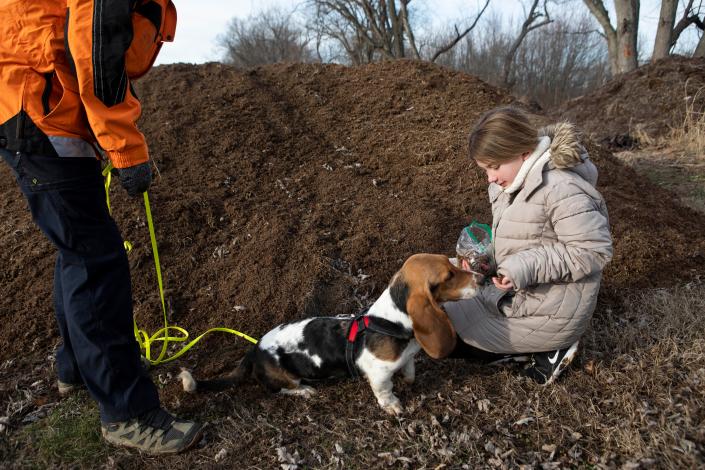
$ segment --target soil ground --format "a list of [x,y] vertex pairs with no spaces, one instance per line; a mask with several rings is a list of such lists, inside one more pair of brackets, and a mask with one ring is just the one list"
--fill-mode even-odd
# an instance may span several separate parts
[[645,176],[652,182],[675,193],[683,204],[705,214],[705,149],[701,155],[693,155],[671,148],[648,148],[623,151],[615,153],[616,158],[633,168],[638,173]]
[[584,131],[596,141],[616,150],[647,145],[652,141],[668,136],[672,128],[680,126],[684,121],[687,106],[696,113],[705,113],[705,59],[693,59],[682,57],[671,57],[641,67],[627,74],[615,78],[599,89],[580,97],[568,101],[550,113],[555,118],[567,119],[579,124]]
[[[135,468],[211,466],[271,468],[283,465],[323,468],[510,466],[657,465],[702,463],[704,436],[696,431],[703,422],[702,393],[695,385],[705,367],[703,356],[696,356],[677,380],[666,374],[644,377],[628,372],[643,360],[648,361],[670,336],[640,346],[620,344],[614,325],[642,322],[629,308],[635,295],[654,289],[690,285],[705,274],[705,221],[702,214],[681,204],[674,193],[655,185],[588,138],[585,142],[601,174],[598,186],[608,205],[616,255],[607,269],[593,327],[575,371],[556,387],[544,389],[526,381],[508,369],[485,369],[462,361],[419,358],[417,384],[397,387],[408,412],[401,418],[389,418],[377,407],[368,386],[362,382],[323,383],[314,401],[267,395],[255,385],[216,395],[184,395],[175,379],[179,366],[191,368],[204,377],[228,371],[247,349],[246,341],[225,335],[209,335],[181,360],[153,369],[164,405],[179,415],[211,421],[211,430],[196,452],[166,459],[151,459],[103,445],[93,430],[72,446],[80,448],[93,441],[90,458],[64,454],[65,446],[46,454],[46,431],[61,422],[98,424],[94,409],[86,395],[59,402],[51,356],[59,340],[52,316],[51,290],[54,252],[34,226],[8,169],[0,166],[0,310],[4,324],[0,337],[0,418],[7,418],[0,436],[0,461],[15,467],[38,465]],[[483,175],[465,158],[465,137],[480,114],[494,106],[513,102],[513,98],[475,78],[424,63],[401,61],[351,68],[335,65],[278,65],[242,72],[220,64],[159,66],[136,88],[145,108],[141,124],[161,176],[150,191],[172,322],[197,335],[211,327],[228,326],[258,337],[280,322],[315,314],[355,313],[378,296],[406,257],[419,251],[452,254],[458,233],[470,220],[491,220]],[[160,307],[143,208],[117,188],[112,193],[115,220],[135,247],[130,255],[137,322],[151,333],[160,327]],[[653,390],[677,389],[687,411],[684,435],[658,445],[686,447],[681,454],[632,443],[649,430],[649,410],[666,409]],[[610,395],[626,388],[634,399],[633,410],[645,419],[627,423]],[[672,343],[670,359],[699,345]]]

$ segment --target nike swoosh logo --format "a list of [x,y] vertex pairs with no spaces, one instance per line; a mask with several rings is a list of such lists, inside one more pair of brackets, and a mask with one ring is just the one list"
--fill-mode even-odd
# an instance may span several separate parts
[[548,359],[551,364],[553,364],[556,362],[560,351],[558,350],[557,350],[552,358],[550,356]]

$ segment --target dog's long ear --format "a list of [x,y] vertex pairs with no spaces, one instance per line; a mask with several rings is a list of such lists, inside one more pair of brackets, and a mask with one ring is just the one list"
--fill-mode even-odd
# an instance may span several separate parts
[[408,313],[411,318],[415,337],[421,346],[430,357],[437,359],[447,357],[456,347],[456,333],[448,317],[435,302],[429,292],[415,292],[410,295],[407,304]]

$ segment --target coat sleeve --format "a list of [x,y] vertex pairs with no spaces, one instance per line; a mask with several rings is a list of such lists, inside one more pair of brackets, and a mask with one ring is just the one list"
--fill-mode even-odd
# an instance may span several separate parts
[[606,209],[602,200],[596,200],[573,182],[563,182],[547,192],[546,201],[547,212],[558,240],[548,242],[544,245],[517,252],[505,259],[499,267],[498,272],[509,277],[518,290],[537,284],[559,282],[574,282],[602,270],[612,257],[612,243]]
[[132,93],[125,67],[125,54],[132,40],[132,25],[130,15],[130,0],[68,0],[69,7],[66,31],[67,53],[77,75],[80,96],[92,131],[98,143],[105,150],[115,168],[124,168],[146,162],[149,158],[145,138],[135,124],[141,113],[140,103]]

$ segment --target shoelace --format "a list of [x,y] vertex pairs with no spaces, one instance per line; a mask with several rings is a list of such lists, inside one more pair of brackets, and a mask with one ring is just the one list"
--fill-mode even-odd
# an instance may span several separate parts
[[168,431],[175,419],[167,412],[160,408],[156,408],[141,415],[138,420],[141,426],[139,427],[148,426],[157,429],[161,429],[165,431]]

